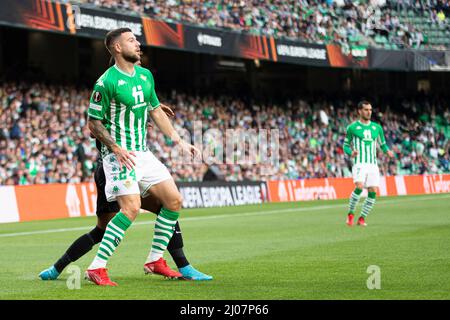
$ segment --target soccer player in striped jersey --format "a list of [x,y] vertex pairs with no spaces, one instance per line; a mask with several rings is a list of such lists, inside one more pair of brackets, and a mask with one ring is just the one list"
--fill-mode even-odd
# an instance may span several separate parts
[[378,124],[371,121],[372,109],[371,103],[367,101],[361,101],[358,105],[359,120],[355,121],[347,127],[344,145],[344,152],[353,158],[353,163],[352,172],[355,188],[350,196],[347,220],[347,225],[353,226],[355,208],[360,199],[363,188],[368,188],[368,196],[365,201],[359,218],[357,224],[361,226],[367,226],[365,220],[375,204],[376,192],[379,185],[380,174],[377,162],[377,143],[379,143],[380,147],[385,154],[392,158],[394,155],[387,145],[382,127]]
[[[43,280],[56,280],[65,268],[71,263],[76,261],[90,251],[94,245],[100,243],[105,233],[106,226],[110,221],[120,210],[117,201],[109,202],[106,200],[105,189],[106,180],[101,156],[97,160],[97,164],[94,176],[97,192],[97,203],[96,207],[97,223],[96,227],[89,232],[76,239],[59,259],[50,267],[42,271],[38,276]],[[201,281],[214,279],[213,277],[196,270],[189,262],[183,250],[184,244],[181,229],[178,222],[175,225],[175,232],[170,240],[167,248],[175,263],[182,275],[181,279]],[[150,189],[149,196],[141,199],[141,208],[151,212],[157,214],[161,211],[161,202],[153,196]],[[161,104],[161,107],[169,117],[173,117],[174,113],[170,107]],[[97,140],[97,148],[100,148],[100,144]]]
[[[59,259],[50,267],[42,271],[38,276],[43,280],[56,280],[64,269],[71,263],[76,261],[90,251],[94,245],[99,244],[104,235],[106,226],[109,222],[120,210],[117,201],[109,202],[106,199],[105,190],[106,180],[101,156],[97,158],[97,164],[94,176],[97,192],[97,203],[96,207],[97,223],[96,228],[76,239]],[[212,280],[212,276],[203,273],[195,269],[189,262],[185,255],[183,248],[184,244],[181,229],[178,222],[175,225],[175,231],[167,247],[169,252],[182,275],[181,279],[201,281]],[[151,212],[157,214],[161,211],[161,202],[153,196],[150,189],[149,196],[145,198],[141,198],[141,208]],[[174,117],[175,115],[172,109],[168,106],[161,103],[160,106],[168,117]],[[101,143],[96,139],[96,148],[100,151],[101,147]],[[112,56],[109,62],[109,67],[113,66],[115,62]],[[141,65],[140,59],[135,65]],[[143,54],[141,50],[140,57]]]
[[141,196],[146,197],[151,187],[152,194],[162,203],[162,208],[157,218],[151,249],[143,268],[146,273],[155,273],[172,277],[181,277],[181,274],[170,269],[162,257],[173,234],[175,225],[178,219],[182,201],[181,196],[167,168],[148,150],[146,145],[147,129],[147,115],[151,117],[158,128],[185,152],[195,155],[201,152],[194,146],[182,140],[161,108],[155,90],[155,85],[152,73],[147,69],[135,65],[140,59],[140,44],[129,28],[118,28],[107,33],[105,43],[115,62],[114,66],[108,68],[95,84],[88,111],[88,125],[91,132],[102,144],[101,151],[106,181],[105,192],[108,202],[117,201],[121,209],[108,224],[96,255],[86,273],[86,277],[97,285],[114,286],[118,284],[110,280],[106,267],[108,261],[118,246],[137,215],[141,206]]

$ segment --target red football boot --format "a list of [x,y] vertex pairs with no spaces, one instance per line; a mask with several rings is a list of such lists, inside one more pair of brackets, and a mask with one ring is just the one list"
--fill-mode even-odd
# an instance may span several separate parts
[[167,278],[173,279],[182,277],[182,274],[178,272],[171,269],[163,258],[161,258],[156,261],[144,264],[144,270],[145,274],[156,274],[161,275]]
[[346,225],[347,224],[349,226],[353,226],[354,218],[354,214],[350,213],[349,213],[347,217]]
[[117,283],[111,281],[107,273],[107,269],[105,268],[97,268],[99,269],[95,269],[87,270],[85,273],[85,278],[90,281],[96,284],[96,285],[105,286],[117,286]]
[[364,217],[360,216],[362,217],[359,217],[357,224],[357,225],[361,226],[366,227],[367,225],[365,221]]

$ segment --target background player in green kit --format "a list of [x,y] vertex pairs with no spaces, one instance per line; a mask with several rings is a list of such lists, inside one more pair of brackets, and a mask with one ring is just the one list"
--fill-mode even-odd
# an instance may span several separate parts
[[353,226],[355,208],[360,198],[363,188],[368,188],[368,196],[364,202],[360,217],[357,224],[361,226],[366,226],[366,218],[375,204],[376,195],[376,191],[379,186],[379,181],[380,175],[377,160],[377,143],[379,143],[382,151],[392,158],[394,155],[387,145],[385,139],[382,127],[378,124],[371,121],[372,109],[370,102],[366,101],[360,101],[358,107],[359,119],[348,126],[344,143],[344,152],[353,158],[353,163],[352,172],[355,188],[350,197],[349,204],[349,209],[347,219],[347,225]]
[[153,76],[149,70],[135,65],[140,58],[140,44],[129,28],[121,28],[107,32],[105,44],[115,61],[115,65],[111,67],[97,80],[92,94],[88,111],[89,118],[88,125],[91,132],[102,144],[101,151],[106,180],[105,193],[108,201],[118,201],[121,210],[108,224],[96,255],[86,273],[86,277],[97,285],[115,286],[117,284],[109,279],[106,266],[108,260],[120,243],[129,227],[135,219],[141,206],[141,197],[145,198],[150,190],[155,197],[161,201],[162,207],[155,224],[155,232],[150,252],[144,266],[145,273],[155,273],[173,277],[181,276],[181,274],[170,269],[162,257],[173,234],[175,225],[178,219],[182,201],[181,196],[167,168],[148,150],[146,145],[147,131],[147,118],[149,114],[159,129],[184,151],[193,155],[200,152],[195,147],[181,139],[165,113],[159,108],[160,104],[156,94]]

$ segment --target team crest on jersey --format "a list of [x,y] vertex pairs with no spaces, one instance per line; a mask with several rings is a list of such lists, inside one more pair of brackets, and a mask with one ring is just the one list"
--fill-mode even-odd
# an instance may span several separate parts
[[147,80],[147,77],[144,75],[140,75],[140,78],[145,81]]
[[118,82],[118,86],[120,86],[125,84],[127,83],[123,80],[121,78]]
[[130,180],[126,180],[124,183],[125,187],[129,189],[131,187],[132,183],[132,181]]
[[362,128],[360,127],[362,126],[357,126],[356,128],[357,130]]
[[95,91],[93,95],[93,98],[94,102],[98,102],[97,103],[101,101],[102,100],[102,96],[100,92],[96,91]]
[[377,128],[374,126],[372,126],[372,129],[375,130]]

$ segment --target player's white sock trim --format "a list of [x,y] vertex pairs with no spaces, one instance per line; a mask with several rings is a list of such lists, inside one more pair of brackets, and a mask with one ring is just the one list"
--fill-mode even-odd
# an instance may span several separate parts
[[96,256],[89,267],[88,266],[88,270],[96,269],[101,268],[105,268],[107,263],[107,261],[102,259],[97,256]]

